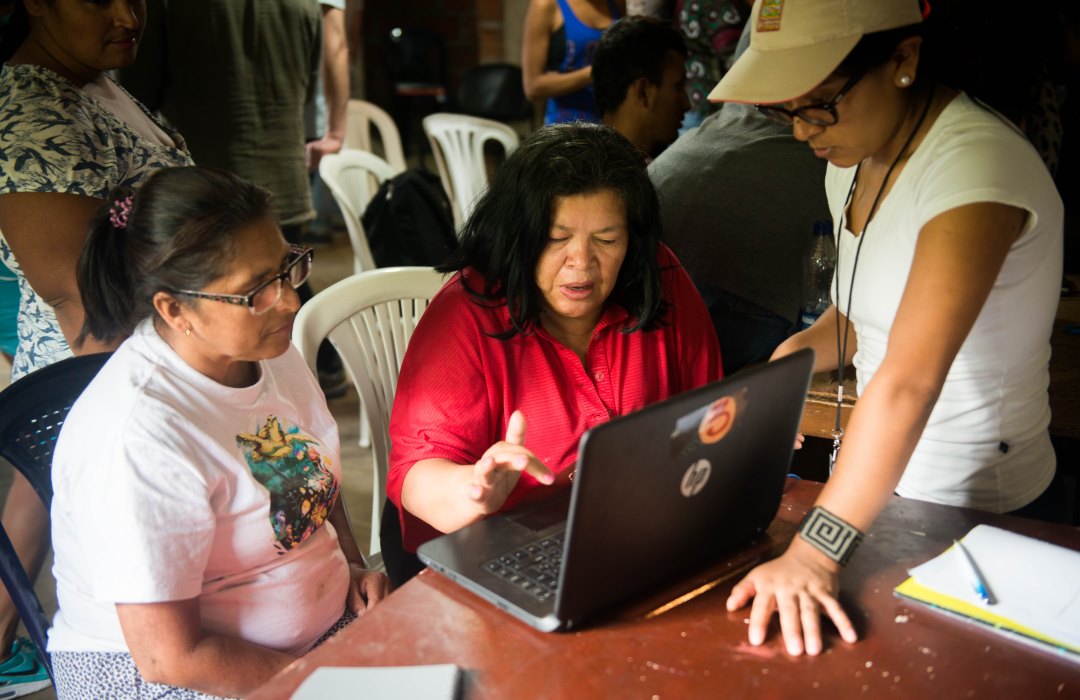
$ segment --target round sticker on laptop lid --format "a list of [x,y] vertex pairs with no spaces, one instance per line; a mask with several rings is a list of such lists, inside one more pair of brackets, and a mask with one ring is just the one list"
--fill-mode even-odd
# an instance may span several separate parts
[[704,487],[708,481],[711,474],[711,465],[709,461],[705,459],[701,459],[691,464],[686,471],[680,485],[681,494],[688,498],[697,495]]
[[702,444],[713,444],[724,438],[730,430],[735,420],[737,412],[737,400],[731,396],[726,396],[718,399],[710,404],[699,425],[698,436]]

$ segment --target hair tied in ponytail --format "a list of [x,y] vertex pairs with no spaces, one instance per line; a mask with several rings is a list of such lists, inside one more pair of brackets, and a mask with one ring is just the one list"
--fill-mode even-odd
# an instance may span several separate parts
[[113,202],[109,210],[109,219],[112,225],[115,229],[122,230],[127,227],[129,217],[132,205],[132,196],[128,195]]

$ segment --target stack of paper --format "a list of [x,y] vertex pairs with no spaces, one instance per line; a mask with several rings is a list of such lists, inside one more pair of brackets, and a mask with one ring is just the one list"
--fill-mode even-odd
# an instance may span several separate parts
[[331,700],[339,698],[377,698],[381,700],[452,700],[457,696],[461,672],[457,666],[450,664],[427,666],[318,668],[305,680],[292,696],[292,700]]
[[978,525],[962,541],[991,595],[993,603],[987,605],[981,601],[972,584],[971,569],[955,546],[934,559],[909,571],[912,576],[894,590],[897,595],[985,624],[1000,632],[1063,652],[1072,660],[1080,663],[1080,552],[1071,550],[987,525]]

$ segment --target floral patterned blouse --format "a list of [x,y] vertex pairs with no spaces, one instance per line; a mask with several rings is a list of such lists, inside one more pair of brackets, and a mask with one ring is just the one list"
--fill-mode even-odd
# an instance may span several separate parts
[[[115,186],[137,187],[158,168],[193,164],[181,136],[149,115],[170,137],[177,147],[158,145],[136,132],[99,101],[49,69],[29,64],[4,65],[0,69],[0,195],[21,192],[46,192],[65,193],[104,199]],[[52,308],[32,290],[5,239],[0,231],[0,258],[17,276],[21,294],[18,328],[19,343],[12,371],[12,380],[71,355]]]
[[683,35],[689,54],[686,63],[687,91],[691,102],[691,111],[699,113],[702,119],[720,107],[708,102],[707,97],[734,62],[734,52],[749,13],[750,0],[679,0],[676,9],[676,25]]

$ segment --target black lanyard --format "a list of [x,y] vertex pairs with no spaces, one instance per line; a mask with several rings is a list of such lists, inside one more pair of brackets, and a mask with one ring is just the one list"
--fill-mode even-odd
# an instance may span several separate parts
[[[834,430],[832,431],[833,447],[829,460],[829,475],[832,473],[844,433],[841,423],[841,416],[844,388],[847,343],[850,327],[854,285],[859,255],[870,225],[892,174],[924,122],[933,100],[934,90],[932,86],[925,105],[919,118],[910,134],[890,165],[873,201],[857,245],[849,287],[847,309],[845,313],[843,336],[841,341],[840,322],[836,323],[836,341],[838,356],[838,384]],[[857,167],[840,215],[837,230],[835,289],[838,312],[840,307],[840,253],[846,213],[853,197],[862,162]]]

